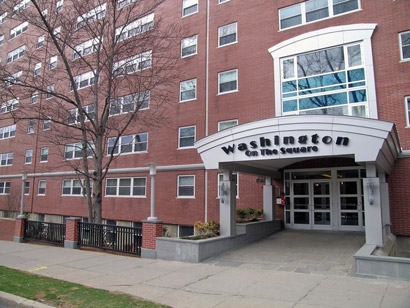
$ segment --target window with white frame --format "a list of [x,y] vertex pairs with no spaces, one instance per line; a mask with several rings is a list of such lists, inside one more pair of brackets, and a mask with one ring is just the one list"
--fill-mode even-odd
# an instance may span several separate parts
[[[68,111],[67,123],[70,124],[76,124],[81,122],[81,114],[78,109],[79,108],[75,108]],[[94,119],[95,113],[95,108],[93,104],[91,104],[82,107],[83,113],[83,118],[84,122],[91,121],[89,120]]]
[[125,95],[112,100],[111,99],[110,106],[110,116],[118,115],[136,111],[137,110],[149,109],[150,97],[150,91],[148,90],[144,91],[138,93]]
[[367,86],[363,56],[362,44],[355,43],[350,45],[338,46],[306,53],[304,53],[281,59],[281,91],[282,111],[284,115],[297,114],[317,114],[350,115],[365,117],[368,115],[368,103]]
[[23,23],[15,27],[10,30],[10,39],[12,39],[18,36],[27,30],[28,26],[28,22],[23,22]]
[[39,180],[38,183],[38,195],[45,195],[46,193],[46,180]]
[[130,57],[126,59],[121,60],[113,64],[113,73],[114,77],[116,77],[134,73],[151,67],[152,51],[148,51],[141,54]]
[[50,130],[51,126],[51,118],[52,117],[48,116],[43,120],[43,131]]
[[410,31],[408,31],[406,32],[400,33],[399,36],[400,50],[401,60],[410,60]]
[[80,89],[88,87],[94,84],[96,80],[95,73],[95,71],[89,71],[91,72],[84,73],[80,75],[75,76],[74,78],[75,84],[74,88],[72,87],[74,86],[70,85],[70,91],[73,91],[74,89]]
[[180,82],[180,102],[183,102],[196,99],[196,89],[197,79],[193,79],[189,80]]
[[228,121],[224,121],[218,122],[218,131],[221,131],[238,125],[238,120],[226,120]]
[[195,197],[195,176],[193,175],[179,175],[178,178],[178,182],[177,193],[178,191],[177,197]]
[[63,9],[63,4],[64,0],[60,0],[56,1],[55,13],[58,13],[62,11]]
[[23,0],[13,7],[13,14],[16,14],[20,12],[30,6],[31,2],[31,0]]
[[30,182],[26,180],[24,182],[24,193],[25,195],[29,195],[30,189]]
[[49,149],[46,147],[40,149],[40,162],[47,162],[48,160]]
[[17,99],[12,99],[5,102],[1,104],[0,113],[1,114],[7,113],[18,109],[19,105],[19,98],[15,98]]
[[183,16],[191,15],[192,14],[198,12],[198,0],[183,0],[182,15]]
[[33,150],[31,149],[27,150],[25,152],[25,164],[30,164],[32,163],[33,155]]
[[53,37],[60,38],[61,32],[61,26],[58,27],[53,30],[53,34],[55,36]]
[[25,50],[25,45],[24,45],[8,53],[7,58],[7,63],[10,63],[17,60],[18,59],[24,56]]
[[218,0],[218,4],[224,3],[229,1],[231,0]]
[[308,23],[327,18],[331,18],[342,14],[356,11],[360,9],[360,0],[309,0],[294,5],[279,9],[279,15],[280,29],[284,29]]
[[97,51],[100,47],[100,39],[98,38],[93,38],[74,47],[73,58],[73,60],[80,58]]
[[27,133],[30,134],[34,133],[35,131],[35,121],[34,119],[30,119],[29,121],[28,119]]
[[186,127],[183,127],[179,128],[179,140],[178,144],[179,148],[189,148],[194,146],[194,144],[196,136],[196,127],[194,126],[190,126]]
[[406,97],[405,98],[405,103],[406,117],[407,127],[410,127],[410,96]]
[[2,35],[0,35],[0,46],[4,44],[4,40],[5,38],[4,34]]
[[188,37],[181,40],[181,58],[182,58],[197,54],[197,35],[193,35],[195,36]]
[[4,12],[4,13],[0,15],[0,24],[2,24],[6,21],[7,13],[8,12]]
[[16,125],[14,124],[12,125],[7,126],[3,127],[0,127],[0,140],[5,139],[11,138],[15,137],[16,129]]
[[30,104],[34,104],[38,102],[38,91],[34,91],[31,96],[30,99]]
[[107,178],[106,183],[105,196],[112,196],[135,197],[146,197],[146,177],[136,177],[134,178]]
[[152,13],[148,15],[138,19],[126,25],[116,28],[115,34],[116,36],[116,40],[119,42],[135,36],[150,30],[153,28],[154,24],[154,13]]
[[47,20],[48,13],[48,9],[44,9],[41,13],[45,20],[46,18]]
[[218,94],[228,93],[237,91],[238,89],[238,69],[222,72],[218,74]]
[[22,74],[22,71],[18,71],[20,72],[15,73],[8,77],[6,77],[4,83],[5,87],[11,87],[11,86],[20,82]]
[[62,183],[62,195],[64,195],[81,196],[85,194],[85,191],[84,180],[72,179],[64,179]]
[[53,97],[54,96],[53,92],[54,94],[54,89],[55,85],[53,84],[46,87],[46,99],[49,99]]
[[77,26],[76,24],[77,29],[81,28],[87,24],[89,24],[97,20],[104,18],[106,14],[106,3],[104,3],[87,12],[77,18]]
[[[79,143],[74,143],[65,145],[64,155],[64,159],[67,160],[78,159],[82,158],[83,154],[83,147],[82,143],[78,142]],[[93,155],[93,151],[94,145],[92,142],[89,142],[87,146],[87,157],[91,157]]]
[[117,9],[120,9],[126,6],[132,4],[130,3],[134,3],[138,1],[139,0],[118,0],[117,5]]
[[5,181],[0,181],[0,195],[6,195],[10,194],[10,188],[11,182]]
[[44,46],[44,43],[45,37],[46,36],[42,35],[38,37],[37,40],[36,48],[38,49]]
[[0,154],[0,166],[11,166],[13,162],[13,153],[2,153],[4,154]]
[[[239,178],[237,173],[232,173],[232,179],[235,184],[235,192],[236,198],[239,198],[239,185],[238,180]],[[217,190],[218,198],[220,198],[220,184],[222,183],[223,179],[223,174],[221,173],[219,173],[218,176]]]
[[34,73],[33,71],[34,76],[36,76],[40,75],[41,71],[42,63],[40,62],[38,63],[36,63],[34,69]]
[[219,47],[226,45],[232,44],[237,42],[237,23],[235,22],[218,28],[218,41]]
[[57,66],[57,62],[58,56],[56,55],[57,56],[53,56],[50,58],[49,65],[49,69],[51,70],[56,68]]
[[127,153],[136,153],[147,152],[148,142],[148,133],[140,133],[133,135],[124,135],[126,136],[108,138],[107,147],[107,155],[115,155]]

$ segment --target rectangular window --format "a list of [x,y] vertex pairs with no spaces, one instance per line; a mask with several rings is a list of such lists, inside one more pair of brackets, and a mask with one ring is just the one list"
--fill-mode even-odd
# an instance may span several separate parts
[[4,35],[0,35],[0,46],[4,44],[4,40],[5,36]]
[[[69,144],[65,145],[64,159],[67,160],[75,159],[79,159],[82,158],[83,154],[83,148],[82,143],[71,143],[73,144]],[[87,157],[91,157],[93,154],[93,150],[94,146],[92,143],[88,143],[87,152]]]
[[151,67],[152,53],[152,51],[148,51],[141,54],[133,56],[129,58],[114,63],[113,68],[113,76],[116,77],[134,73]]
[[194,36],[186,38],[185,37],[182,41],[181,39],[181,58],[183,58],[192,55],[197,54],[197,35],[194,35]]
[[196,99],[196,85],[197,81],[196,79],[193,79],[181,82],[180,83],[180,102],[182,102]]
[[53,97],[54,95],[53,96],[54,90],[54,84],[52,85],[47,86],[46,91],[46,99],[49,99]]
[[146,177],[138,177],[136,178],[108,178],[106,181],[106,187],[105,196],[113,196],[136,197],[146,197]]
[[0,166],[11,166],[13,162],[13,153],[2,153],[4,154],[0,154]]
[[[76,108],[77,109],[72,109],[68,111],[67,123],[70,124],[76,124],[81,122],[81,115],[78,109]],[[89,105],[83,106],[83,118],[84,122],[90,121],[90,120],[94,119],[95,113],[95,109],[93,103]]]
[[195,176],[193,175],[181,175],[179,176],[178,177],[178,197],[194,197],[195,195]]
[[11,182],[0,181],[0,195],[6,195],[10,194],[10,186]]
[[236,22],[218,28],[218,39],[219,47],[230,44],[236,43],[237,41],[237,24]]
[[38,91],[36,91],[32,93],[30,100],[30,104],[34,104],[38,102]]
[[20,72],[15,73],[8,77],[6,77],[4,83],[5,87],[9,87],[20,82],[21,81],[22,71],[18,71]]
[[40,151],[40,162],[46,162],[48,161],[48,157],[49,149],[47,148],[41,148]]
[[58,56],[53,56],[50,58],[49,65],[49,69],[51,70],[56,68],[57,66],[57,62]]
[[7,13],[8,12],[4,12],[4,13],[0,15],[0,24],[2,24],[6,21]]
[[183,16],[185,16],[198,12],[198,0],[183,0],[182,15]]
[[55,13],[58,13],[62,11],[63,9],[63,4],[64,0],[60,0],[56,1]]
[[89,40],[74,47],[73,58],[73,60],[80,58],[97,51],[100,47],[101,43],[99,38],[94,38]]
[[410,95],[409,97],[405,97],[405,107],[406,113],[407,127],[410,127]]
[[224,121],[218,122],[218,131],[221,131],[238,125],[238,120],[226,120],[228,121]]
[[148,140],[148,133],[141,133],[139,134],[122,136],[118,138],[113,137],[108,139],[107,148],[107,155],[115,155],[127,153],[134,153],[147,152]]
[[196,136],[196,127],[194,126],[190,126],[188,127],[183,127],[179,128],[179,148],[186,148],[193,147],[194,145],[195,140]]
[[408,32],[400,33],[399,36],[400,50],[401,60],[410,60],[410,31],[406,31]]
[[46,181],[44,180],[39,180],[38,183],[38,195],[45,195],[46,193]]
[[218,83],[219,85],[218,90],[218,94],[233,92],[238,90],[238,69],[228,71],[219,73],[218,76]]
[[37,46],[36,44],[37,49],[38,49],[44,46],[44,44],[45,36],[43,35],[41,36],[39,36],[37,40]]
[[30,6],[31,2],[31,0],[23,0],[13,7],[13,14],[16,14],[20,12]]
[[32,163],[33,155],[33,150],[29,149],[31,150],[26,150],[25,153],[25,164],[30,164]]
[[51,117],[47,116],[43,121],[43,131],[50,130],[51,126]]
[[61,32],[61,26],[58,27],[53,30],[53,34],[55,38],[60,38]]
[[25,182],[24,180],[24,193],[25,195],[29,195],[30,189],[30,182],[26,180]]
[[11,63],[11,62],[15,61],[23,56],[24,56],[25,51],[25,47],[24,45],[8,53],[7,58],[7,63]]
[[62,195],[64,195],[81,196],[85,194],[85,189],[84,182],[83,180],[69,179],[64,179],[62,183]]
[[117,4],[117,8],[120,9],[130,4],[139,1],[137,0],[119,0]]
[[119,42],[138,35],[152,29],[154,25],[154,13],[152,13],[148,15],[134,21],[126,25],[116,28],[115,34],[116,36],[116,40]]
[[[236,198],[239,198],[239,193],[238,174],[234,173],[232,173],[232,178],[235,184],[235,192]],[[217,190],[218,194],[218,198],[220,198],[220,191],[221,193],[220,186],[221,182],[222,184],[223,178],[223,174],[221,173],[219,173],[218,176]]]
[[[94,84],[96,80],[95,73],[95,71],[89,71],[91,72],[84,73],[80,75],[78,75],[74,77],[75,85],[75,89],[80,89],[88,87]],[[73,91],[74,89],[72,85],[70,85],[70,91]]]
[[4,127],[0,127],[0,140],[5,139],[11,138],[15,137],[16,129],[16,124]]
[[28,22],[23,22],[23,23],[17,26],[10,30],[10,39],[12,39],[18,36],[27,30],[28,26]]
[[40,62],[38,63],[36,63],[34,69],[34,76],[36,76],[40,75],[41,71],[42,63]]
[[139,93],[126,95],[112,100],[110,103],[110,116],[118,115],[136,111],[137,110],[149,109],[150,97],[150,91],[144,91]]
[[35,120],[31,119],[29,120],[28,121],[28,126],[27,133],[30,134],[34,133],[35,131]]
[[12,99],[5,102],[1,104],[0,110],[0,114],[2,114],[10,112],[14,110],[17,110],[19,106],[19,100],[18,98],[16,99]]
[[89,24],[97,20],[104,18],[106,13],[106,3],[104,3],[100,5],[85,13],[77,18],[77,26],[76,24],[77,29],[81,28],[87,24]]
[[230,1],[231,0],[218,0],[218,2],[219,4]]

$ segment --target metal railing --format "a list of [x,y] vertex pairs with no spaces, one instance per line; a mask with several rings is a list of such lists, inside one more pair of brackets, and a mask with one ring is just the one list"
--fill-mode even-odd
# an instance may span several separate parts
[[28,221],[28,219],[25,223],[25,227],[24,238],[26,240],[41,242],[48,243],[61,246],[64,246],[65,232],[66,227],[65,224],[54,223],[34,221]]
[[80,231],[79,229],[80,234],[79,245],[82,246],[97,248],[107,250],[138,255],[141,255],[142,237],[142,229],[138,228],[99,224],[80,222],[79,225]]

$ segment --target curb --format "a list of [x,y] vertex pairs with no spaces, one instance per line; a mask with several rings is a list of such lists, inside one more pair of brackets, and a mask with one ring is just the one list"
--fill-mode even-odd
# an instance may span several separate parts
[[27,299],[14,295],[0,291],[0,304],[6,305],[9,308],[51,308],[54,306],[50,306],[42,303]]

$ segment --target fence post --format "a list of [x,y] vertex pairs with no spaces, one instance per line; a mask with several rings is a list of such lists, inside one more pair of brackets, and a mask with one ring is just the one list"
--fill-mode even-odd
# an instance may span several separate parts
[[81,218],[75,217],[71,217],[66,219],[66,231],[64,243],[64,248],[77,249],[79,248],[79,223],[81,220]]
[[24,242],[25,223],[27,219],[24,215],[19,215],[15,220],[15,225],[13,241],[16,242],[20,243]]
[[154,259],[156,258],[156,238],[162,236],[163,223],[159,220],[147,220],[142,222],[142,239],[141,258],[145,258]]

